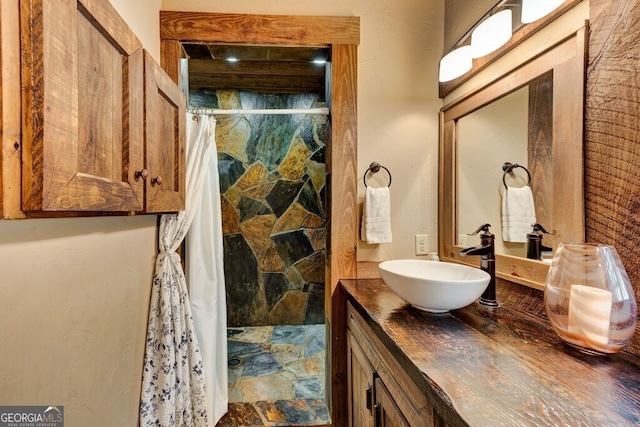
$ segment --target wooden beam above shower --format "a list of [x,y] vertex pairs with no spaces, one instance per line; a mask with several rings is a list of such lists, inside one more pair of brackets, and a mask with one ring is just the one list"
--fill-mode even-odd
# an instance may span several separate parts
[[[329,60],[330,48],[324,47],[243,46],[233,45],[183,44],[188,61],[190,91],[201,89],[226,89],[249,90],[266,93],[316,93],[325,91],[325,66],[317,60]],[[230,58],[236,59],[231,63]]]

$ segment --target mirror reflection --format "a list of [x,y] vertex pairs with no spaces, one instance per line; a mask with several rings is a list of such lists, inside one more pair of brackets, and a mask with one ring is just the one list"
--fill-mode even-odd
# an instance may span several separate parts
[[457,203],[458,209],[457,244],[464,247],[478,244],[478,236],[468,236],[482,221],[492,224],[491,232],[495,235],[495,252],[499,254],[542,260],[551,259],[553,250],[556,245],[553,239],[552,192],[551,157],[553,140],[553,73],[547,73],[524,86],[462,117],[457,120],[458,153],[457,160],[458,186]]

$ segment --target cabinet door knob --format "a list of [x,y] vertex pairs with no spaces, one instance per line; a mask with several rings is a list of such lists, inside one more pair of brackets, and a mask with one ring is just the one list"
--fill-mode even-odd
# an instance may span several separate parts
[[144,168],[140,170],[136,170],[134,174],[135,178],[138,179],[141,177],[146,180],[148,177],[148,171]]
[[158,175],[157,177],[152,178],[152,185],[158,184],[156,185],[161,185],[163,181],[163,179],[162,177]]

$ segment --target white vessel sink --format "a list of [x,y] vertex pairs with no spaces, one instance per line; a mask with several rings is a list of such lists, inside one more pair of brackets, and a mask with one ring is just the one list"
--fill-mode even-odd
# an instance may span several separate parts
[[488,273],[477,268],[451,263],[421,260],[391,260],[379,263],[379,270],[384,281],[394,293],[408,303],[419,309],[436,313],[441,313],[467,306],[477,300],[484,291],[489,283],[491,277]]

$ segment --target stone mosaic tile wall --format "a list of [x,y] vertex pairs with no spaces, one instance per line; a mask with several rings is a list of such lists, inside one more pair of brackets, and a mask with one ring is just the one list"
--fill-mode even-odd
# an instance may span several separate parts
[[[324,115],[237,115],[217,116],[216,139],[219,162],[224,242],[224,255],[228,321],[229,326],[246,326],[324,323],[325,219],[325,155],[330,126]],[[317,94],[262,94],[238,91],[198,91],[190,95],[191,106],[233,109],[298,108],[324,107],[324,100]]]

